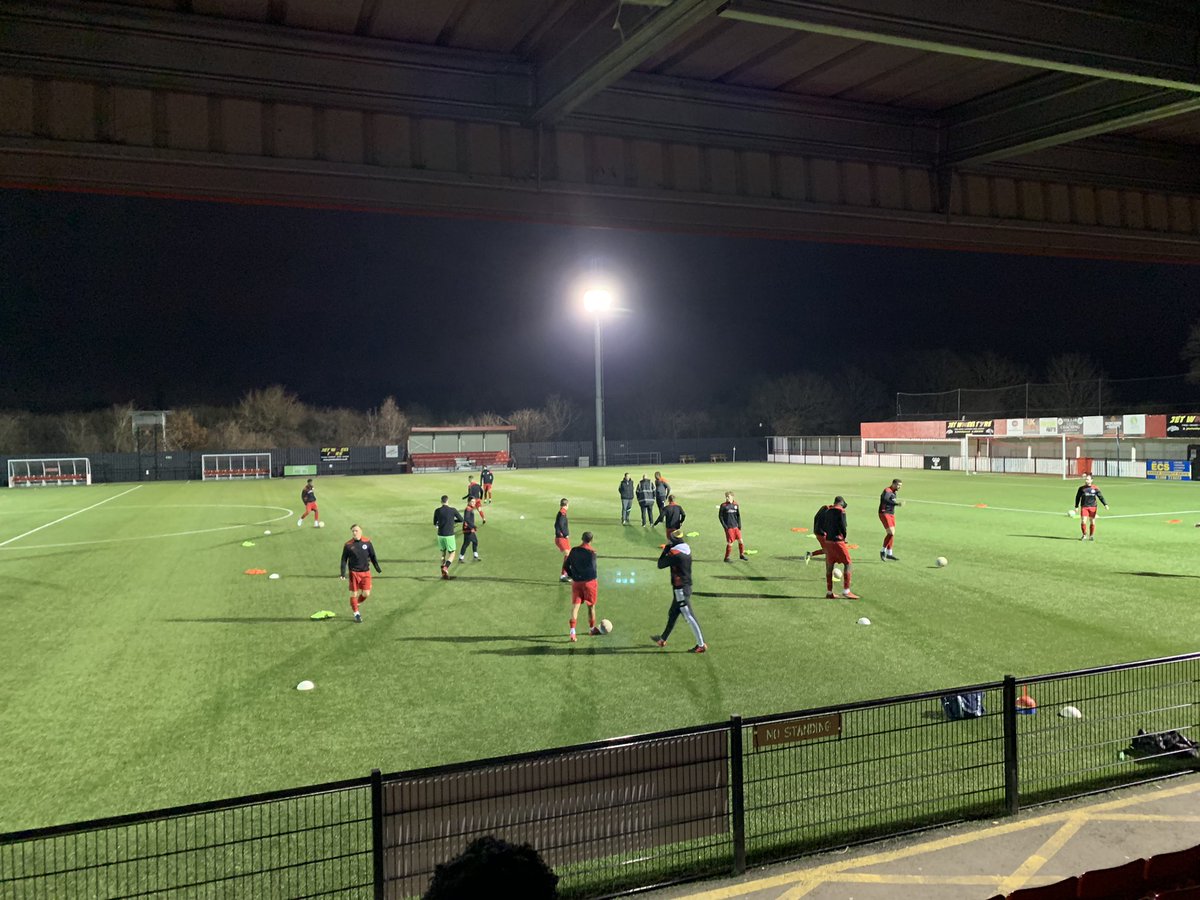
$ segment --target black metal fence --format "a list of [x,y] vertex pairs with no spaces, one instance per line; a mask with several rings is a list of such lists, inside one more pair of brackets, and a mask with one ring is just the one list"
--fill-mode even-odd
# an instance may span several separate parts
[[[558,874],[563,897],[603,897],[686,880],[951,822],[1013,813],[1026,806],[1175,775],[1200,765],[1181,739],[1156,743],[1155,736],[1200,733],[1200,653],[1176,657],[1019,679],[753,718],[457,765],[366,778],[160,811],[0,835],[0,897],[354,897],[401,898],[421,895],[438,863],[454,857],[474,838],[488,834],[534,845]],[[982,692],[985,712],[979,718],[948,720],[942,697]]]

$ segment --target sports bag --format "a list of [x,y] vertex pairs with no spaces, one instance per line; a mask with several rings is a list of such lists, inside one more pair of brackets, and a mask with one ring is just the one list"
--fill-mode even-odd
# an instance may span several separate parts
[[977,718],[985,715],[984,698],[983,692],[971,692],[963,694],[947,695],[940,698],[943,709],[947,717],[952,720]]

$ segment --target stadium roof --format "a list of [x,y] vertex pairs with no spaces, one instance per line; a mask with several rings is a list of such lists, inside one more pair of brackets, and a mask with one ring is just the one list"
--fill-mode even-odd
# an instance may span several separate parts
[[0,83],[10,112],[0,114],[0,177],[8,184],[162,193],[665,228],[690,227],[753,234],[1196,260],[1200,255],[1200,19],[1192,0],[989,0],[985,3],[838,0],[137,0],[32,4],[0,0]]

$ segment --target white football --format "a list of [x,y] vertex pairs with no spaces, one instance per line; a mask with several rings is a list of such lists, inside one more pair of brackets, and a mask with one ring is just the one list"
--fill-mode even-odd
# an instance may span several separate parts
[[525,516],[520,514],[519,519],[524,520],[525,518]]
[[314,689],[315,685],[311,680],[302,680],[296,687],[297,690],[302,691],[310,691]]
[[613,625],[611,621],[607,619],[602,619],[599,623],[599,629],[603,635],[611,633],[613,629]]
[[935,561],[937,567],[944,567],[948,564],[948,560],[944,557],[937,557]]
[[862,617],[857,620],[857,624],[862,625],[871,625],[871,620],[866,617]]
[[1082,718],[1082,714],[1080,710],[1073,706],[1065,706],[1059,710],[1059,717],[1079,719]]
[[832,579],[840,581],[843,577],[843,570],[839,567],[834,567],[832,570]]
[[265,530],[264,533],[264,535],[271,535],[271,531],[269,530]]
[[277,573],[273,573],[269,575],[269,579],[274,580],[278,580],[281,576]]
[[1076,514],[1076,510],[1072,509],[1067,511],[1067,515],[1072,518],[1076,517],[1077,513]]
[[323,528],[325,524],[324,521],[318,521],[317,526],[319,528]]

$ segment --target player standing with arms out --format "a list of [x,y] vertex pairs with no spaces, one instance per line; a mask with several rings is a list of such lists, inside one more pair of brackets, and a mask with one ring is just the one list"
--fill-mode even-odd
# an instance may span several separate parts
[[314,517],[314,527],[321,527],[321,525],[315,492],[313,484],[313,478],[308,478],[306,485],[302,488],[301,495],[301,500],[305,507],[305,511],[301,517],[297,522],[297,526],[300,527],[303,521],[311,511]]
[[719,507],[719,520],[724,530],[727,543],[723,562],[729,563],[734,540],[738,542],[739,549],[739,559],[748,560],[741,532],[740,508],[732,491],[727,491],[724,496],[725,500]]
[[669,483],[662,477],[661,472],[656,471],[654,478],[655,496],[658,512],[658,516],[652,524],[652,527],[662,520],[663,511],[665,507],[671,492]]
[[1098,510],[1097,503],[1101,504],[1108,511],[1109,507],[1099,489],[1093,485],[1092,475],[1088,474],[1084,480],[1084,484],[1078,488],[1075,499],[1075,508],[1079,509],[1080,514],[1081,534],[1080,541],[1089,540],[1094,541],[1095,525]]
[[880,559],[886,561],[899,561],[893,554],[893,548],[895,532],[895,508],[904,503],[896,496],[902,485],[901,479],[893,479],[890,485],[883,490],[880,498],[879,517],[885,529],[885,535],[882,547],[880,551]]
[[621,523],[624,527],[630,524],[629,520],[633,500],[635,492],[634,483],[627,472],[620,483],[619,488],[619,494],[621,501]]
[[482,510],[483,488],[475,481],[473,476],[468,476],[468,494],[461,498],[468,501],[468,507],[478,511],[483,524],[486,524],[486,517]]
[[827,598],[835,598],[833,587],[833,568],[836,563],[841,563],[843,567],[843,587],[842,596],[849,599],[861,599],[850,590],[852,567],[852,563],[846,543],[847,524],[845,510],[847,504],[843,497],[837,496],[832,504],[821,508],[816,515],[814,522],[814,531],[820,540],[826,556],[826,568]]
[[696,642],[689,652],[702,654],[708,650],[699,624],[690,605],[692,590],[692,563],[691,548],[685,541],[683,531],[668,532],[668,543],[664,547],[657,563],[658,568],[669,568],[673,595],[666,625],[662,633],[651,638],[659,647],[664,647],[679,617],[683,616],[693,632]]
[[494,480],[494,475],[488,466],[484,466],[481,471],[480,480],[483,492],[483,499],[485,503],[490,505],[492,501],[492,487]]
[[563,565],[560,575],[560,582],[567,582],[569,578],[566,563],[570,550],[568,512],[569,504],[567,498],[560,498],[560,508],[556,516],[554,530],[555,546],[563,553]]
[[340,579],[346,580],[349,569],[349,597],[355,623],[362,623],[360,604],[366,601],[371,593],[372,585],[371,565],[378,574],[382,571],[377,560],[373,545],[364,535],[358,523],[351,526],[351,540],[346,542],[343,549],[340,566]]
[[578,614],[581,605],[586,604],[588,608],[590,635],[600,634],[597,624],[595,608],[598,597],[598,571],[595,551],[591,548],[592,532],[583,532],[581,545],[570,550],[565,561],[565,569],[572,583],[572,610],[569,622],[569,639],[572,643],[576,642],[576,626]]
[[475,512],[469,501],[462,514],[463,548],[458,558],[460,563],[464,561],[468,546],[471,546],[474,560],[480,560],[481,558],[478,552],[477,530],[475,522]]
[[666,526],[666,533],[669,534],[676,530],[680,529],[686,517],[686,513],[676,502],[674,494],[670,494],[667,498],[667,504],[660,513],[653,525],[657,525],[659,521],[663,521]]
[[642,519],[642,528],[646,526],[653,521],[654,515],[653,510],[655,499],[655,487],[653,482],[644,474],[637,486],[636,493],[640,507]]
[[443,579],[449,579],[449,568],[454,557],[456,549],[455,542],[455,525],[463,522],[463,518],[454,507],[449,506],[448,495],[441,495],[441,505],[435,511],[433,517],[433,523],[438,529],[438,545],[441,552],[441,575]]

